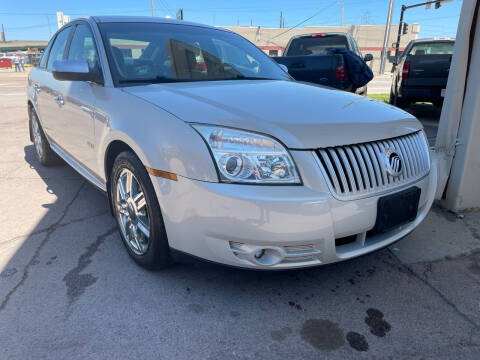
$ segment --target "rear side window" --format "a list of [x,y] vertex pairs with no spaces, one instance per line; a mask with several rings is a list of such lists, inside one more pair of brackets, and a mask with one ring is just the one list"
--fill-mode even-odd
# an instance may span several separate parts
[[48,59],[47,70],[51,71],[53,67],[53,63],[58,60],[62,60],[64,58],[65,48],[68,41],[71,30],[71,26],[59,32],[53,44],[49,53]]
[[289,56],[301,56],[310,55],[323,52],[324,51],[331,48],[339,48],[348,49],[348,41],[345,35],[340,35],[312,34],[312,36],[295,38],[291,42],[286,55]]
[[86,60],[91,71],[99,70],[98,61],[98,57],[92,33],[86,24],[81,24],[77,25],[73,36],[69,50],[68,59],[79,60]]
[[45,69],[47,62],[50,49],[51,49],[52,42],[51,40],[45,49],[41,59],[39,65],[40,68]]
[[430,55],[453,54],[454,42],[450,41],[444,42],[429,42],[415,43],[410,50],[409,55]]

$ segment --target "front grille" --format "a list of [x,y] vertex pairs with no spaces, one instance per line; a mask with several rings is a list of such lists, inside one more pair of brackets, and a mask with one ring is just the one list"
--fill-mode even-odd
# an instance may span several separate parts
[[[430,160],[428,147],[425,136],[421,130],[416,133],[384,140],[318,149],[317,154],[328,185],[334,196],[344,200],[369,196],[394,189],[412,183],[428,174],[430,167]],[[392,176],[387,172],[385,151],[389,149],[393,150],[401,156],[403,169],[402,173],[397,177]]]

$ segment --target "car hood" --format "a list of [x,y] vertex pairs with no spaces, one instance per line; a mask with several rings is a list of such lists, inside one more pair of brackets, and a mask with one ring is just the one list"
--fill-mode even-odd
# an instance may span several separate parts
[[218,81],[156,84],[123,88],[123,90],[161,108],[186,122],[212,124],[231,127],[268,134],[278,139],[291,149],[308,149],[365,142],[399,136],[421,129],[421,125],[411,114],[392,106],[364,97],[341,91],[293,81],[259,80],[237,80],[235,81]]

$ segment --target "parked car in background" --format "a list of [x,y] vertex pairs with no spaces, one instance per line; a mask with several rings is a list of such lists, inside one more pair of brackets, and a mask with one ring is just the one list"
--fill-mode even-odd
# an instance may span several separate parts
[[51,166],[60,157],[107,195],[123,242],[130,256],[140,265],[151,269],[170,265],[174,253],[186,253],[215,262],[252,269],[290,269],[333,263],[362,255],[392,244],[416,228],[429,211],[435,194],[436,170],[430,159],[426,138],[420,122],[411,115],[395,107],[349,93],[295,81],[262,51],[241,36],[227,30],[181,21],[150,17],[92,17],[73,21],[60,29],[49,43],[39,65],[31,71],[28,80],[28,105],[30,134],[39,163]]
[[349,76],[343,55],[334,53],[329,50],[336,49],[345,49],[353,52],[362,58],[367,62],[374,58],[371,54],[362,55],[355,40],[350,34],[344,33],[315,33],[311,34],[300,35],[292,37],[286,47],[282,57],[273,57],[277,62],[286,66],[289,73],[295,80],[314,83],[352,92],[363,95],[367,95],[367,87],[365,86],[358,88],[354,86]]
[[424,39],[412,40],[407,46],[401,56],[394,70],[390,95],[390,103],[394,104],[396,99],[396,105],[403,108],[414,102],[430,102],[437,107],[441,107],[443,103],[454,46],[454,38],[443,39]]

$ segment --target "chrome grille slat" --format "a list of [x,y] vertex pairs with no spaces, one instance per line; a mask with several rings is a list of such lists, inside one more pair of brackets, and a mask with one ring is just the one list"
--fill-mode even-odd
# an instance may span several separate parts
[[360,169],[359,169],[357,160],[350,147],[346,146],[345,149],[346,153],[348,156],[350,164],[353,166],[354,173],[357,180],[357,190],[360,191],[365,188],[368,187],[364,185],[363,175],[360,173]]
[[[364,143],[324,148],[316,151],[327,182],[334,196],[346,200],[374,195],[407,185],[427,175],[430,169],[430,160],[428,146],[422,130],[412,134],[393,138]],[[398,176],[394,177],[387,171],[385,150],[392,150],[398,153],[402,159],[402,173]]]
[[321,149],[320,152],[322,158],[327,167],[328,173],[332,180],[333,178],[333,184],[337,193],[342,193],[341,189],[337,176],[335,176],[335,171],[329,157],[326,152],[325,150]]
[[[370,159],[370,157],[366,148],[366,146],[360,146],[359,150],[362,156],[362,160],[366,163],[371,185],[371,188],[376,188],[380,185],[378,181],[376,173],[372,162]],[[355,144],[354,148],[358,148]]]
[[418,172],[418,167],[416,157],[413,153],[413,150],[410,142],[406,136],[403,140],[405,146],[407,150],[410,155],[412,172],[413,176],[417,176],[416,175]]
[[405,174],[404,178],[408,178],[412,176],[413,176],[413,174],[411,170],[411,162],[409,154],[405,149],[402,139],[393,139],[393,141],[397,149],[399,149],[403,158],[407,160],[404,163]]
[[377,186],[380,187],[384,186],[384,184],[385,180],[381,171],[380,165],[378,162],[377,155],[376,157],[375,152],[371,144],[366,144],[366,146],[370,160],[373,164],[375,171],[377,182]]
[[415,148],[411,139],[410,136],[407,136],[406,139],[407,143],[409,146],[410,147],[410,151],[414,159],[415,172],[417,175],[420,171],[421,167],[419,159],[418,154],[416,154]]
[[350,164],[346,156],[345,151],[341,148],[337,148],[339,155],[340,153],[340,158],[347,172],[349,185],[350,185],[351,192],[355,193],[359,190],[356,184],[355,178],[352,171]]
[[[361,171],[363,175],[365,186],[369,189],[373,188],[374,186],[371,178],[369,166],[371,167],[371,166],[368,162],[368,167],[366,164],[362,154],[361,153],[357,146],[352,146],[353,151],[359,164],[358,164]],[[372,175],[374,176],[373,172],[373,168],[372,171]]]
[[422,151],[422,146],[418,137],[413,137],[413,139],[416,144],[417,149],[418,153],[421,157],[422,161],[422,167],[426,167],[427,165],[427,160],[424,151]]
[[334,148],[329,151],[330,156],[333,158],[338,174],[339,172],[341,182],[343,185],[343,189],[345,193],[349,193],[350,192],[347,179],[344,172],[343,167],[340,162],[340,160],[337,155]]

